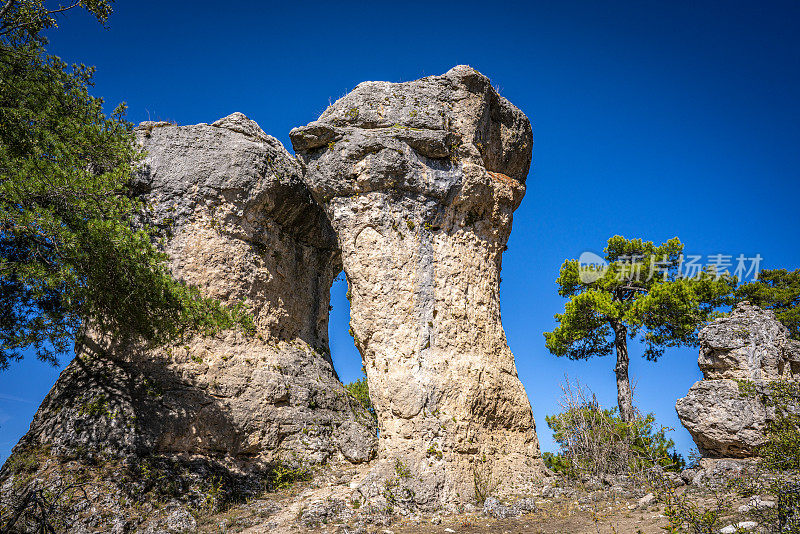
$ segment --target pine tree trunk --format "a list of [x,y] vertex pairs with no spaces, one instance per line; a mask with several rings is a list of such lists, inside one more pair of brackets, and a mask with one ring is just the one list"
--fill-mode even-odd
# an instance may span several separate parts
[[617,385],[619,410],[622,420],[627,422],[634,420],[634,412],[632,402],[632,394],[630,384],[628,371],[629,365],[629,357],[627,347],[627,326],[612,320],[611,325],[615,334],[615,344],[617,360],[615,370]]

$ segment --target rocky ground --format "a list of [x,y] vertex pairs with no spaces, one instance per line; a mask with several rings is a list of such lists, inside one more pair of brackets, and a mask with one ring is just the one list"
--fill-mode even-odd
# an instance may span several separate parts
[[351,497],[349,478],[328,472],[320,475],[311,482],[300,484],[287,491],[271,494],[231,508],[225,512],[202,518],[198,523],[199,532],[245,532],[250,533],[273,532],[385,533],[458,532],[539,532],[544,533],[575,532],[660,532],[666,522],[659,504],[640,504],[640,492],[608,489],[590,490],[583,484],[571,484],[562,479],[554,478],[531,492],[530,496],[504,502],[489,497],[482,508],[471,504],[437,512],[410,512],[399,506],[390,512],[370,507],[364,509]]
[[[65,510],[64,522],[52,523],[71,533],[108,532],[127,534],[324,532],[342,534],[514,532],[547,533],[661,533],[676,510],[697,517],[714,517],[713,528],[698,530],[686,528],[677,532],[765,532],[765,516],[774,515],[781,501],[763,491],[770,486],[754,460],[701,460],[699,466],[678,473],[649,471],[637,477],[603,476],[573,480],[550,474],[520,492],[500,499],[490,495],[480,506],[473,502],[421,511],[410,498],[404,498],[400,481],[382,488],[381,495],[365,499],[362,489],[371,472],[371,464],[330,463],[307,472],[278,466],[264,482],[253,478],[225,479],[226,470],[213,465],[185,470],[173,463],[157,471],[153,463],[131,467],[98,460],[92,469],[77,461],[61,462],[42,453],[38,468],[20,465],[18,477],[42,475],[53,484],[42,489],[43,502],[67,503],[68,498],[54,500],[47,496],[70,482],[81,482],[81,491],[72,493],[71,513]],[[743,491],[742,481],[759,481],[759,491]],[[496,480],[499,486],[491,495],[501,495],[503,480]],[[19,532],[31,532],[18,522]]]
[[469,504],[433,512],[411,512],[398,501],[382,509],[374,506],[363,506],[352,488],[367,471],[365,467],[340,470],[327,468],[317,472],[313,479],[232,507],[223,512],[199,518],[195,523],[199,532],[216,533],[308,532],[397,534],[408,533],[651,533],[662,532],[669,526],[667,499],[685,499],[701,509],[716,510],[722,498],[726,511],[719,514],[718,524],[714,531],[735,532],[754,529],[757,523],[751,522],[753,510],[775,507],[775,502],[768,496],[740,496],[725,485],[743,473],[747,466],[739,461],[707,462],[698,468],[663,475],[654,485],[616,477],[587,478],[583,481],[573,481],[557,476],[547,478],[524,494],[502,502],[490,496],[481,507]]

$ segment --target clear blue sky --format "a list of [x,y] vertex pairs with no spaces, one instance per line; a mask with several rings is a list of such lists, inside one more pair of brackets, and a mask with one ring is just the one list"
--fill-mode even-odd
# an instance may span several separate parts
[[[542,332],[551,329],[564,301],[556,294],[555,280],[560,263],[587,250],[601,251],[608,237],[615,234],[657,240],[680,236],[690,253],[763,255],[765,267],[800,268],[800,91],[800,4],[793,2],[678,1],[440,2],[226,2],[119,2],[106,31],[81,14],[66,16],[52,37],[51,50],[65,59],[98,66],[95,93],[111,104],[127,101],[130,120],[165,119],[184,124],[211,122],[236,110],[246,114],[290,148],[288,130],[312,121],[332,102],[364,80],[404,81],[444,72],[456,64],[469,64],[489,76],[502,93],[530,117],[535,134],[534,162],[503,265],[501,296],[504,325],[535,414],[543,450],[554,450],[543,416],[556,412],[564,372],[590,386],[604,405],[615,405],[613,359],[573,362],[551,356],[544,348]],[[683,453],[693,444],[675,417],[674,404],[699,377],[695,349],[669,350],[658,364],[642,360],[640,346],[633,345],[631,371],[642,410],[655,412],[660,423],[677,428],[673,436]],[[0,462],[26,429],[36,408],[59,372],[30,358],[0,374]],[[347,333],[348,311],[342,283],[334,287],[330,330],[334,360],[340,376],[347,382],[360,376],[360,359]]]

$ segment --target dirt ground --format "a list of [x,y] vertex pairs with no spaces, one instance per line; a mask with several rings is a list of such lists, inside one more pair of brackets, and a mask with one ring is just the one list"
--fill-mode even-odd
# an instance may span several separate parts
[[506,534],[527,533],[534,534],[650,534],[663,533],[667,522],[659,511],[641,511],[618,510],[597,514],[576,509],[565,510],[560,514],[539,512],[512,518],[499,519],[489,518],[479,514],[445,517],[437,525],[429,520],[409,522],[401,520],[386,526],[334,524],[323,525],[307,528],[296,524],[292,526],[279,525],[269,522],[253,526],[242,531],[234,527],[204,530],[208,532],[241,532],[254,533],[297,532],[309,533],[313,532],[351,534],[359,533],[368,534],[480,534],[489,533]]
[[[626,507],[598,513],[564,506],[560,509],[544,511],[513,518],[499,519],[492,519],[480,516],[448,518],[439,525],[425,524],[391,527],[387,528],[396,534],[449,534],[453,532],[461,534],[477,534],[481,533],[514,534],[518,533],[533,534],[621,534],[634,533],[649,534],[664,533],[663,527],[667,525],[667,521],[659,511],[631,511]],[[376,531],[383,532],[387,529]]]
[[576,492],[556,498],[536,498],[536,511],[514,517],[498,518],[486,516],[480,508],[457,514],[437,513],[412,515],[406,518],[399,514],[371,517],[362,510],[345,509],[343,513],[331,514],[313,525],[303,521],[306,511],[317,503],[330,503],[350,493],[347,484],[327,479],[324,475],[311,482],[301,483],[286,491],[240,505],[205,519],[199,531],[207,533],[221,533],[274,534],[286,532],[345,534],[472,534],[482,533],[581,534],[654,534],[663,532],[668,520],[663,516],[663,507],[657,503],[643,508],[638,501],[639,495],[632,495],[626,498],[607,492]]

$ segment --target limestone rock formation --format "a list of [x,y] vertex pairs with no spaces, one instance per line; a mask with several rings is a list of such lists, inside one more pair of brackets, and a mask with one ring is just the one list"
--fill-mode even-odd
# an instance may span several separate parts
[[275,138],[267,135],[253,122],[238,112],[211,125],[175,126],[165,123],[142,123],[135,132],[147,154],[134,184],[151,205],[154,222],[163,229],[173,274],[228,304],[244,303],[253,315],[254,331],[230,330],[211,336],[198,335],[173,346],[156,350],[88,336],[41,405],[26,436],[19,442],[0,478],[7,481],[17,457],[33,452],[53,457],[86,459],[177,458],[207,461],[228,472],[247,472],[278,461],[296,465],[341,460],[364,463],[376,454],[376,430],[372,417],[345,391],[331,364],[327,334],[330,285],[340,269],[340,255],[331,226],[301,181],[299,165]]
[[530,123],[521,111],[495,92],[487,78],[468,66],[458,66],[443,74],[405,83],[364,82],[327,109],[317,121],[291,131],[292,144],[305,165],[304,178],[317,201],[323,206],[337,234],[351,299],[351,332],[362,355],[372,400],[379,420],[379,464],[360,490],[367,496],[384,493],[422,505],[472,499],[474,474],[501,482],[500,491],[508,490],[541,474],[542,466],[531,408],[508,347],[500,319],[499,291],[501,260],[511,228],[512,216],[524,194],[533,141]]
[[800,373],[800,343],[790,339],[788,329],[776,319],[773,312],[764,310],[745,301],[738,304],[729,317],[721,318],[710,324],[700,332],[699,337],[701,345],[698,364],[706,380],[729,379],[760,380],[789,379]]
[[[771,311],[764,310],[747,302],[738,304],[729,316],[716,320],[700,331],[700,354],[698,362],[705,379],[694,384],[685,397],[677,401],[676,410],[681,421],[691,434],[701,453],[713,457],[752,457],[764,442],[768,423],[775,417],[774,408],[762,402],[762,395],[768,393],[768,382],[800,378],[800,343],[790,339],[788,329],[777,320]],[[743,394],[739,381],[748,381],[758,394],[754,395]]]

